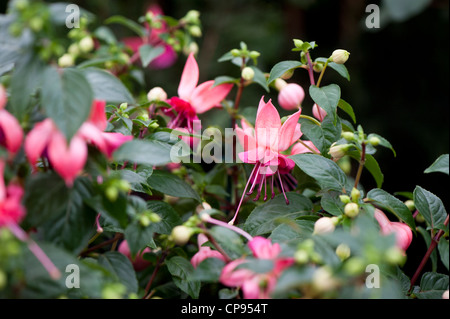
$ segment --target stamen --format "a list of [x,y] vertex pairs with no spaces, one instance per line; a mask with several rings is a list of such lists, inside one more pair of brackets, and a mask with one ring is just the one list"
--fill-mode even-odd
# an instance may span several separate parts
[[286,196],[284,189],[283,184],[281,180],[281,178],[279,170],[277,171],[278,175],[278,178],[281,185],[281,189],[284,196],[285,197],[286,205],[289,205],[289,201]]
[[252,200],[254,201],[258,201],[260,197],[263,185],[265,181],[266,177],[266,176],[267,175],[263,174],[262,180],[261,180],[258,191],[257,196]]
[[[250,195],[252,194],[257,183],[256,184],[257,180],[257,179],[260,173],[259,172],[259,168],[253,180],[252,186],[251,187],[249,191],[246,195]],[[260,162],[258,162],[257,166],[260,166]]]
[[272,175],[271,178],[271,194],[272,192],[271,197],[272,200],[275,196],[274,185],[274,175]]
[[266,201],[267,199],[267,178],[265,174],[264,180],[264,184],[265,194],[263,200]]

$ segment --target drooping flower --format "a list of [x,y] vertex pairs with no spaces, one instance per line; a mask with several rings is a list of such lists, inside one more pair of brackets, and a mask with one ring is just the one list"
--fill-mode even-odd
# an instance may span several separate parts
[[379,209],[375,209],[374,216],[378,222],[380,226],[380,230],[383,235],[387,235],[393,233],[395,234],[396,240],[396,245],[400,248],[405,252],[410,245],[413,237],[411,229],[408,225],[400,222],[391,222],[384,213],[384,212]]
[[233,85],[228,83],[218,85],[213,88],[214,80],[209,80],[198,85],[199,77],[199,68],[192,52],[188,57],[182,73],[181,79],[178,88],[178,96],[173,97],[165,101],[172,106],[163,110],[171,119],[167,126],[172,129],[181,128],[187,128],[192,134],[193,128],[193,121],[198,119],[197,114],[201,114],[219,105],[222,100],[226,97],[231,90]]
[[8,151],[10,155],[15,155],[20,148],[22,144],[23,136],[23,132],[21,127],[17,119],[6,110],[4,108],[7,102],[7,96],[5,88],[0,84],[0,145],[5,147]]
[[203,260],[210,258],[217,258],[221,260],[226,261],[224,256],[218,251],[214,250],[207,246],[203,246],[208,240],[206,236],[203,234],[199,234],[197,239],[199,250],[191,259],[191,263],[195,269]]
[[150,261],[143,258],[144,253],[151,253],[151,248],[147,247],[141,251],[133,258],[132,258],[128,243],[126,240],[123,240],[119,246],[118,248],[118,252],[122,253],[124,255],[130,260],[132,264],[134,269],[137,271],[141,271],[150,266],[151,262]]
[[39,158],[43,156],[47,157],[54,170],[63,178],[68,186],[72,185],[75,178],[83,169],[86,162],[88,153],[87,144],[90,143],[96,145],[101,152],[110,157],[115,150],[121,145],[127,141],[131,140],[133,136],[126,136],[120,133],[115,133],[103,132],[107,125],[104,101],[94,100],[90,116],[68,143],[66,138],[53,121],[49,118],[37,123],[34,127],[28,134],[25,140],[25,151],[31,165],[36,169],[36,165]]
[[[246,163],[255,164],[254,168],[245,187],[243,195],[236,211],[235,215],[230,223],[233,224],[237,216],[244,196],[250,183],[253,183],[247,195],[252,194],[257,184],[259,184],[256,200],[260,198],[263,186],[265,186],[264,200],[268,199],[267,190],[267,182],[270,177],[271,195],[272,199],[275,196],[274,187],[276,179],[281,192],[285,198],[286,204],[289,204],[286,194],[286,189],[290,190],[296,188],[296,181],[290,173],[295,166],[295,162],[286,156],[312,151],[306,147],[296,146],[288,155],[284,154],[289,148],[299,140],[302,135],[298,121],[301,113],[301,109],[291,115],[282,123],[278,112],[270,100],[265,104],[263,96],[259,102],[254,130],[245,120],[241,121],[242,128],[236,127],[236,132],[238,139],[244,150],[238,154],[239,158]],[[312,145],[310,142],[304,145]]]
[[321,122],[322,122],[325,117],[327,114],[327,112],[322,108],[315,103],[312,108],[313,116]]
[[247,243],[255,258],[269,260],[273,261],[273,269],[265,273],[256,273],[247,268],[237,268],[241,265],[246,262],[246,258],[240,258],[229,263],[223,268],[219,279],[222,284],[231,287],[242,287],[244,299],[269,299],[279,277],[283,271],[294,263],[294,259],[290,257],[280,257],[281,248],[278,243],[273,244],[269,239],[257,236]]
[[[162,47],[164,50],[160,55],[150,62],[149,68],[156,69],[164,69],[169,67],[173,65],[177,59],[177,55],[174,49],[160,38],[160,34],[167,32],[167,25],[165,21],[161,20],[161,28],[156,28],[154,27],[150,29],[150,27],[147,22],[145,26],[149,34],[148,38],[144,40],[140,37],[128,37],[121,40],[136,54],[140,53],[139,52],[139,48],[144,44],[148,44],[154,47]],[[147,12],[150,13],[154,16],[163,15],[163,11],[158,5],[154,4],[148,8]]]
[[281,107],[286,110],[296,110],[300,108],[305,96],[304,89],[299,85],[295,83],[289,83],[280,89],[278,96],[278,102]]

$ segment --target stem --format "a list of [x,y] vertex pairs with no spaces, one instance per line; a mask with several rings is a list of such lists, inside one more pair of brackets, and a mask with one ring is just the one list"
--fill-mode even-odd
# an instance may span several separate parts
[[213,236],[208,232],[206,228],[202,225],[201,227],[205,230],[205,233],[204,233],[208,239],[213,245],[216,249],[218,251],[222,254],[225,259],[225,262],[228,263],[233,260],[228,256],[228,255],[217,242]]
[[305,53],[307,59],[308,65],[308,71],[310,79],[311,85],[315,85],[315,83],[313,71],[313,67],[310,55],[310,53],[308,52]]
[[[443,230],[439,230],[439,232],[433,237],[429,247],[422,260],[413,276],[411,280],[409,292],[411,292],[415,283],[420,275],[430,256],[436,247],[440,239],[444,233],[444,231]],[[444,225],[447,226],[449,222],[449,216],[448,214],[444,222]]]
[[317,87],[319,87],[325,71],[328,65],[329,61],[327,60],[322,70],[317,83]]
[[250,241],[253,240],[253,237],[249,234],[243,230],[231,224],[217,220],[213,218],[206,214],[204,214],[201,218],[205,221],[209,223],[224,227],[234,231],[239,234],[243,236],[248,240]]
[[310,116],[304,115],[300,115],[300,118],[304,118],[309,120],[311,121],[315,124],[319,126],[321,126],[321,123],[314,118]]
[[96,250],[100,248],[108,245],[117,241],[123,237],[123,234],[119,233],[116,233],[115,237],[111,239],[87,249],[80,253],[80,256],[84,256],[90,253],[91,252]]
[[362,143],[362,149],[361,158],[359,164],[358,170],[356,175],[354,187],[357,188],[358,185],[360,180],[363,168],[365,164],[366,145],[365,143]]
[[143,299],[149,299],[151,295],[154,292],[150,292],[149,294],[149,291],[156,276],[156,275],[160,268],[163,262],[167,256],[168,252],[167,250],[164,250],[158,260],[151,276],[150,279],[145,288],[145,291]]

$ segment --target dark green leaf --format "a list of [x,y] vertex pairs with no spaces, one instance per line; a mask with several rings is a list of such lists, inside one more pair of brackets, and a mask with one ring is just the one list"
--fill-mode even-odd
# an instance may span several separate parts
[[145,227],[141,225],[138,221],[136,221],[129,224],[126,228],[124,232],[125,239],[126,239],[129,247],[132,258],[134,258],[137,254],[140,251],[149,245],[153,240],[153,231],[151,227]]
[[147,165],[156,166],[164,165],[171,162],[171,151],[172,145],[154,140],[133,140],[122,144],[122,146],[113,153],[113,157],[115,161],[129,161],[133,163],[143,164]]
[[[340,75],[350,81],[350,75],[345,65],[343,64],[338,64],[334,62],[329,62],[327,66],[335,70]],[[328,60],[325,58],[317,58],[315,61],[324,63]]]
[[335,216],[340,216],[344,214],[344,210],[345,204],[341,201],[339,197],[340,193],[332,192],[328,192],[323,194],[321,198],[321,205],[322,207],[326,212]]
[[411,212],[403,202],[392,195],[381,189],[373,189],[367,193],[367,198],[376,202],[376,204],[392,213],[407,224],[412,230],[414,233],[416,228],[415,224],[414,219]]
[[154,47],[148,44],[143,45],[139,47],[139,52],[141,61],[144,68],[148,66],[151,61],[152,61],[159,56],[164,52],[164,47],[160,46]]
[[354,123],[356,123],[356,119],[352,106],[348,103],[342,99],[340,99],[338,103],[338,107],[340,108],[350,116]]
[[309,91],[311,97],[317,105],[324,109],[329,115],[333,114],[333,118],[336,119],[336,109],[339,102],[340,101],[341,91],[339,86],[335,84],[331,84],[327,86],[319,87],[312,85],[310,86]]
[[134,270],[130,260],[126,256],[121,253],[114,251],[110,251],[101,255],[98,259],[98,263],[106,269],[121,283],[127,288],[128,293],[137,293],[138,289],[138,282],[136,278],[136,274]]
[[423,274],[420,284],[420,289],[419,293],[415,293],[416,297],[420,299],[442,299],[442,295],[444,291],[449,289],[449,277],[448,275],[432,272],[428,272]]
[[332,144],[340,138],[342,128],[340,119],[338,117],[336,123],[333,123],[334,121],[332,117],[327,115],[322,122],[320,126],[307,119],[300,119],[301,129],[305,136],[318,148],[321,153],[327,152]]
[[449,240],[445,239],[447,238],[441,238],[438,244],[438,249],[442,263],[444,264],[448,271],[449,269]]
[[178,225],[179,225],[183,222],[175,210],[168,204],[164,202],[158,201],[147,201],[147,208],[152,211],[156,213],[161,217],[161,221],[157,223],[153,223],[149,226],[151,229],[153,231],[160,234],[170,234],[173,228]]
[[391,144],[391,143],[381,136],[377,134],[372,133],[370,134],[369,134],[367,138],[370,139],[371,137],[375,137],[379,138],[380,142],[379,146],[380,145],[384,147],[389,148],[393,153],[395,158],[396,154],[396,152]]
[[159,170],[155,170],[148,180],[148,183],[152,189],[154,189],[160,192],[174,197],[191,198],[200,201],[200,197],[192,188],[189,184],[182,180],[177,176],[165,171]]
[[250,66],[251,70],[252,68],[254,72],[254,76],[253,81],[254,82],[258,84],[267,92],[269,92],[270,91],[267,83],[266,78],[263,72],[258,68],[254,66]]
[[440,172],[444,173],[448,175],[449,173],[449,154],[444,154],[440,156],[439,157],[430,167],[429,167],[423,172],[425,173]]
[[222,84],[229,83],[236,83],[236,85],[239,81],[239,79],[228,76],[219,76],[215,78],[214,81],[213,87],[215,87]]
[[[377,185],[377,188],[381,188],[382,185],[384,180],[384,176],[380,168],[378,163],[375,158],[371,155],[370,154],[366,154],[365,162],[364,167],[365,168],[370,172],[374,179]],[[360,153],[357,151],[350,151],[352,152],[348,152],[348,155],[358,161],[360,161]]]
[[424,189],[417,185],[414,191],[414,202],[416,207],[431,228],[434,229],[441,224],[443,224],[447,215],[447,213],[441,199],[432,193]]
[[308,175],[315,179],[323,189],[328,190],[342,191],[345,187],[347,181],[347,177],[340,167],[333,161],[322,156],[314,154],[298,154],[288,157],[293,160],[300,169]]
[[244,244],[241,236],[229,229],[219,226],[213,226],[210,230],[210,234],[214,237],[217,242],[232,259],[240,258],[245,252],[244,248]]
[[286,72],[293,69],[300,67],[302,63],[298,61],[283,61],[278,63],[271,69],[270,73],[269,78],[267,81],[267,85],[269,85],[278,78],[280,77]]
[[222,270],[226,263],[220,259],[216,258],[207,258],[201,262],[193,272],[190,280],[212,283],[218,282]]
[[196,299],[198,298],[201,286],[199,281],[190,280],[194,271],[193,267],[189,261],[179,256],[176,256],[169,259],[165,262],[170,273],[172,274],[174,283],[179,289],[188,294],[191,298]]
[[282,194],[278,195],[273,199],[255,208],[250,214],[245,222],[244,228],[250,235],[255,236],[266,234],[272,232],[279,224],[288,223],[303,215],[310,213],[313,208],[311,201],[306,197],[302,195],[294,193],[286,193],[287,197],[289,201],[289,205],[287,205],[284,197]]

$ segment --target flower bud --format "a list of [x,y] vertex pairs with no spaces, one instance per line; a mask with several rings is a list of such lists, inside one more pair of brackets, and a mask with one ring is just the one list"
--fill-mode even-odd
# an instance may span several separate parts
[[157,214],[153,212],[152,212],[148,214],[149,220],[154,223],[157,223],[161,221],[161,217]]
[[333,276],[329,268],[325,266],[318,268],[314,273],[312,277],[312,286],[315,291],[321,292],[325,292],[330,291],[336,288],[337,284],[338,284],[336,280]]
[[241,77],[245,80],[249,81],[253,79],[255,74],[254,70],[253,69],[249,67],[244,67],[241,73]]
[[68,48],[68,53],[73,56],[76,56],[80,54],[80,49],[78,43],[72,43]]
[[301,40],[297,39],[293,39],[294,45],[296,48],[301,48],[304,42]]
[[361,192],[356,188],[354,186],[351,192],[351,198],[353,202],[357,202],[361,196]]
[[300,85],[293,83],[289,83],[284,87],[280,90],[278,97],[278,102],[281,107],[286,110],[298,110],[305,97],[305,93],[303,89]]
[[160,87],[154,87],[149,91],[147,95],[147,99],[150,101],[165,101],[167,98],[167,93]]
[[238,49],[232,49],[230,52],[232,56],[237,57],[239,57],[241,53],[242,52]]
[[32,18],[29,20],[29,25],[32,30],[36,32],[38,32],[42,30],[44,24],[44,20],[41,17],[37,16]]
[[442,295],[442,299],[449,299],[449,290],[446,290]]
[[351,202],[351,200],[349,196],[347,195],[340,195],[339,197],[342,203],[347,204]]
[[82,52],[87,53],[94,49],[94,42],[91,36],[86,36],[82,38],[79,43],[79,47]]
[[184,18],[184,20],[188,23],[192,23],[194,24],[199,22],[200,12],[196,10],[191,10],[187,12]]
[[344,244],[340,244],[336,249],[336,255],[343,261],[350,257],[351,251],[350,247],[348,245]]
[[405,263],[406,257],[402,249],[396,246],[388,249],[385,253],[385,255],[386,261],[394,265],[403,265],[404,261]]
[[105,190],[105,194],[108,199],[112,202],[115,202],[119,194],[119,190],[114,186],[110,186]]
[[74,57],[70,54],[66,53],[58,59],[58,65],[63,68],[69,67],[74,65],[75,61],[74,62]]
[[249,57],[253,59],[256,59],[261,55],[260,52],[256,51],[250,51],[249,53]]
[[281,78],[277,78],[274,83],[275,87],[278,91],[280,91],[285,87],[288,85],[286,81]]
[[324,109],[320,107],[316,104],[314,104],[312,110],[313,116],[320,121],[324,121],[323,120],[327,114],[327,113]]
[[355,203],[347,203],[344,209],[345,216],[346,215],[351,218],[352,218],[356,217],[359,213],[359,205]]
[[348,141],[349,141],[349,142],[354,140],[355,138],[354,133],[352,132],[346,131],[342,131],[341,136],[342,137]]
[[350,144],[346,144],[334,145],[337,143],[333,143],[333,144],[330,148],[328,154],[330,154],[333,158],[338,159],[343,158],[341,157],[345,156],[351,145]]
[[295,262],[301,265],[307,263],[309,259],[309,255],[308,252],[302,249],[298,249],[294,254],[294,256]]
[[281,77],[282,79],[286,80],[290,79],[293,75],[294,73],[294,69],[291,69],[289,70],[284,73],[283,74]]
[[188,30],[191,35],[195,37],[200,37],[202,36],[202,32],[200,27],[196,25],[190,26]]
[[151,223],[151,221],[147,215],[145,214],[144,214],[139,217],[139,221],[140,225],[144,227],[148,227]]
[[119,107],[120,110],[125,111],[128,107],[128,103],[124,102],[125,103],[121,103]]
[[415,209],[415,204],[413,200],[408,200],[404,202],[404,203],[408,208],[410,211],[414,211]]
[[187,47],[186,45],[183,49],[183,52],[187,55],[191,54],[189,53],[197,54],[199,50],[199,48],[196,42],[191,42]]
[[109,283],[104,286],[101,293],[102,299],[123,299],[123,297],[126,292],[127,288],[121,283],[116,282],[118,283]]
[[193,233],[192,229],[182,225],[181,225],[174,227],[172,231],[171,236],[175,243],[181,246],[184,245],[188,242],[190,238]]
[[315,63],[313,67],[313,70],[318,73],[322,72],[323,68],[324,68],[324,64],[322,63]]
[[335,228],[335,223],[333,219],[329,217],[322,217],[316,221],[314,225],[314,229],[313,234],[322,234],[326,233],[333,232]]
[[368,141],[372,146],[376,146],[380,144],[380,142],[381,142],[379,138],[375,136],[371,136],[373,137],[370,137]]
[[345,262],[344,267],[344,271],[349,274],[352,275],[358,275],[365,271],[366,265],[365,261],[360,257],[351,257]]
[[331,58],[334,63],[340,64],[344,64],[348,59],[350,54],[348,51],[340,49],[339,49],[337,50],[336,50],[332,53]]

